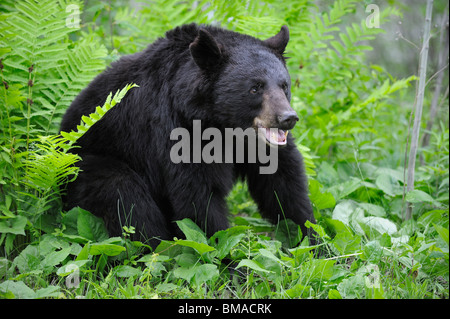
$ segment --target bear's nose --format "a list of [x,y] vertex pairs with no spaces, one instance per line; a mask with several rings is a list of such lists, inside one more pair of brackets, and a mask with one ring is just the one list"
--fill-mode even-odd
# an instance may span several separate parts
[[279,128],[283,130],[289,130],[293,128],[296,123],[299,119],[295,111],[290,111],[284,113],[278,117],[279,121]]

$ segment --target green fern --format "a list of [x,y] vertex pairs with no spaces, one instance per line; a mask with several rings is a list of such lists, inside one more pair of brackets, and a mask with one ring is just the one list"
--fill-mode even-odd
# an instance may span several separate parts
[[61,134],[64,140],[60,143],[58,143],[57,147],[63,149],[66,153],[70,150],[77,141],[82,136],[88,131],[88,129],[101,119],[107,111],[108,111],[113,107],[120,102],[125,95],[131,88],[138,87],[138,85],[134,84],[127,84],[122,90],[118,90],[112,97],[112,93],[109,94],[103,106],[97,106],[94,113],[92,113],[87,116],[82,116],[81,123],[77,127],[77,131],[66,132],[62,131]]
[[0,159],[0,185],[4,188],[0,194],[0,202],[4,202],[4,194],[11,193],[14,199],[11,208],[18,209],[24,204],[19,199],[23,177],[26,171],[25,162],[30,159],[35,146],[40,144],[38,136],[58,133],[61,116],[73,99],[106,65],[105,59],[108,55],[105,46],[93,39],[92,35],[81,34],[78,41],[73,42],[71,36],[79,30],[67,27],[66,20],[70,13],[65,11],[69,3],[82,8],[82,1],[25,0],[13,2],[0,17],[0,75],[2,83],[0,87]]
[[67,59],[64,64],[57,67],[50,72],[49,77],[54,79],[52,85],[44,85],[40,91],[41,95],[35,99],[42,107],[40,113],[44,115],[40,120],[40,126],[45,129],[45,134],[53,132],[59,123],[60,116],[62,115],[78,93],[91,81],[93,77],[105,68],[105,62],[103,58],[107,55],[106,48],[98,43],[89,39],[81,39],[74,48],[67,53]]
[[77,140],[82,136],[96,123],[104,116],[106,112],[119,103],[129,90],[138,85],[130,84],[117,91],[113,96],[111,92],[102,107],[98,106],[94,112],[88,116],[83,116],[81,122],[76,131],[68,132],[61,132],[61,135],[41,136],[34,146],[35,150],[31,152],[29,158],[26,162],[26,177],[23,183],[29,190],[32,189],[36,192],[28,191],[25,195],[31,197],[35,200],[34,209],[31,214],[28,213],[29,217],[34,219],[47,210],[53,201],[59,201],[60,197],[61,187],[67,183],[76,179],[79,170],[74,164],[81,159],[79,156],[70,152]]
[[[13,134],[8,125],[8,131],[18,139],[24,138],[28,147],[30,137],[40,134],[57,133],[58,126],[55,120],[68,106],[72,100],[92,79],[98,73],[106,67],[104,59],[107,55],[105,47],[88,39],[72,43],[68,35],[75,30],[66,26],[66,19],[70,13],[66,12],[67,3],[63,1],[52,1],[26,0],[15,2],[15,11],[5,14],[4,19],[0,19],[0,33],[2,33],[0,57],[2,64],[1,76],[4,84],[2,89],[4,94],[0,95],[0,102],[20,124],[25,123],[26,131]],[[81,2],[71,1],[70,3],[82,7]],[[3,128],[7,126],[2,120]]]

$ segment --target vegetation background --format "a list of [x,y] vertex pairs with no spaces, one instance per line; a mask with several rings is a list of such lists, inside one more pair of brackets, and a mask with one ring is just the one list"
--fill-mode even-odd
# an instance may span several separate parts
[[[449,298],[449,242],[448,15],[448,1],[434,0],[427,79],[414,191],[406,192],[407,159],[415,103],[418,64],[425,20],[425,3],[421,1],[318,1],[303,0],[281,1],[181,1],[177,0],[127,1],[3,0],[0,5],[0,214],[0,298],[390,298]],[[65,183],[76,178],[77,170],[72,166],[80,158],[68,152],[75,141],[123,98],[128,90],[140,89],[129,85],[119,92],[112,92],[107,101],[81,123],[77,132],[58,133],[61,116],[74,98],[94,77],[120,56],[140,51],[171,28],[188,22],[209,23],[264,39],[274,35],[284,23],[290,26],[291,39],[287,48],[289,69],[292,79],[292,104],[301,119],[293,132],[306,163],[310,195],[318,225],[311,225],[320,236],[320,245],[312,246],[300,236],[298,228],[287,220],[273,225],[262,219],[244,184],[238,183],[228,198],[232,227],[208,239],[190,219],[177,222],[187,238],[164,242],[154,251],[147,251],[144,243],[129,240],[134,228],[124,225],[123,237],[108,237],[102,221],[80,208],[63,211],[61,201]],[[407,202],[412,206],[412,218],[406,219]],[[373,3],[379,11],[365,10]]]

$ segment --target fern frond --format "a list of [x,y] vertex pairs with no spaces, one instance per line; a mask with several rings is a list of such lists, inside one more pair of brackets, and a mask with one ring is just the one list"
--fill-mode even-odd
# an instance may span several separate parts
[[[9,86],[18,84],[24,101],[28,102],[29,114],[23,115],[21,111],[17,114],[27,121],[26,127],[34,127],[35,131],[41,134],[57,133],[58,127],[58,121],[62,113],[70,104],[74,98],[106,65],[105,58],[108,54],[105,47],[90,37],[84,38],[72,44],[67,36],[74,30],[66,26],[66,19],[70,13],[66,12],[67,1],[53,1],[26,0],[15,3],[15,11],[7,14],[8,19],[0,19],[0,33],[5,34],[5,38],[0,40],[0,44],[5,46],[6,50],[0,52],[0,58],[4,66],[2,73],[2,78]],[[80,2],[70,0],[70,4],[75,4],[82,6]],[[30,129],[26,133],[26,140],[30,139]]]
[[82,89],[101,71],[105,68],[105,62],[103,57],[107,55],[106,48],[98,43],[85,40],[78,42],[76,47],[67,54],[67,60],[63,65],[59,66],[49,74],[49,82],[53,85],[43,85],[41,90],[42,96],[37,101],[41,103],[44,109],[49,113],[43,120],[45,124],[45,133],[52,132],[52,124],[56,127],[57,123],[54,123],[55,118],[62,114]]
[[88,130],[104,116],[104,114],[121,101],[126,94],[131,88],[138,87],[138,85],[134,84],[128,84],[122,89],[117,91],[113,97],[112,93],[109,94],[103,106],[97,106],[94,113],[92,113],[87,116],[82,116],[81,123],[77,127],[77,131],[66,132],[62,131],[61,136],[66,140],[58,146],[66,152],[70,150],[80,137],[84,135]]
[[77,140],[82,136],[112,108],[119,103],[130,89],[138,85],[130,84],[117,91],[113,96],[111,92],[102,107],[98,106],[95,112],[88,116],[84,116],[77,130],[69,133],[61,131],[61,135],[40,136],[34,144],[34,151],[30,151],[29,156],[25,163],[26,171],[26,177],[22,182],[27,188],[35,190],[37,195],[30,192],[22,193],[33,199],[34,215],[38,215],[48,209],[48,205],[59,198],[61,186],[76,179],[79,169],[75,164],[81,159],[78,155],[69,152],[74,146]]

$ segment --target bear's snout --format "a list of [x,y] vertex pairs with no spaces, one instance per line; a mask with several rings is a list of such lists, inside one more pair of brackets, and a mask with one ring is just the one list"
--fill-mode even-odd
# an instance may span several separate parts
[[292,111],[288,111],[278,116],[278,128],[279,128],[283,130],[291,130],[299,119],[296,112],[293,109]]

